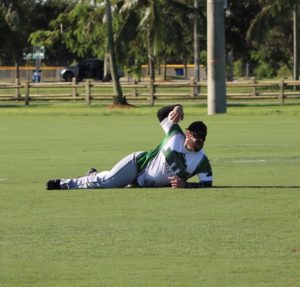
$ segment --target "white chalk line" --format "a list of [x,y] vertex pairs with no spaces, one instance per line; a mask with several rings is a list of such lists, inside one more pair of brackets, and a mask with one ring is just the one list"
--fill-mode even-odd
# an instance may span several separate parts
[[268,160],[262,159],[243,159],[239,160],[233,160],[233,162],[238,163],[256,163],[265,162]]
[[300,162],[300,157],[287,157],[279,158],[275,157],[273,158],[251,158],[253,159],[249,158],[231,159],[217,158],[213,158],[212,161],[230,162],[237,163],[273,163],[281,162],[279,163],[288,162],[293,162],[297,163]]

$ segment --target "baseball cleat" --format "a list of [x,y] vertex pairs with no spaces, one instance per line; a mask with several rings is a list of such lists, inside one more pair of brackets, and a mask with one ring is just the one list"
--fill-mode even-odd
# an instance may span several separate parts
[[60,180],[58,179],[54,180],[49,180],[46,184],[46,189],[49,190],[60,190],[61,188],[60,184]]

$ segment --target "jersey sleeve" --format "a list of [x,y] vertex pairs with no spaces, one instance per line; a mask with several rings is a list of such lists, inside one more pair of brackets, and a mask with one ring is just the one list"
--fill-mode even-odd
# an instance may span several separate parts
[[208,182],[208,181],[212,182],[213,181],[212,170],[211,165],[207,156],[205,155],[204,155],[201,161],[197,167],[196,170],[196,172],[200,181],[202,182],[204,181]]
[[164,118],[160,123],[160,124],[165,133],[165,134],[169,134],[168,133],[171,129],[174,124],[173,122],[168,119],[168,117]]
[[213,177],[211,165],[206,155],[205,154],[194,172],[193,175],[197,175],[199,179],[199,182],[185,182],[185,188],[195,188],[212,187]]
[[165,133],[165,134],[170,136],[174,134],[174,133],[178,133],[183,134],[183,132],[181,128],[178,124],[171,121],[170,121],[167,116],[162,122],[161,120],[160,124],[161,126]]

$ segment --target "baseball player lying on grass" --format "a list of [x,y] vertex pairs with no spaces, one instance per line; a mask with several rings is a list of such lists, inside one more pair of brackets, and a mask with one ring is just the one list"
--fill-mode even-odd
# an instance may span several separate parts
[[[166,135],[158,146],[153,150],[146,152],[145,151],[135,152],[125,157],[119,162],[109,171],[105,171],[99,172],[95,169],[91,169],[85,176],[69,179],[61,179],[49,180],[46,185],[47,190],[64,189],[85,189],[108,188],[119,188],[128,186],[141,187],[161,187],[184,188],[195,188],[212,187],[212,170],[208,159],[203,150],[203,148],[207,133],[207,127],[203,122],[199,121],[191,123],[184,133],[178,124],[184,117],[183,107],[180,105],[170,105],[162,108],[158,110],[157,115],[161,125]],[[188,182],[186,181],[194,175],[198,176],[200,182]]]

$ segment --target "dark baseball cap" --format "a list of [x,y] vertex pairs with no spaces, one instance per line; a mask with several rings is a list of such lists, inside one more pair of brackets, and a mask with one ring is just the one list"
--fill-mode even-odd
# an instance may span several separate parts
[[188,130],[194,133],[198,136],[204,139],[206,138],[207,132],[207,128],[205,124],[201,121],[195,121],[188,126],[187,130]]

